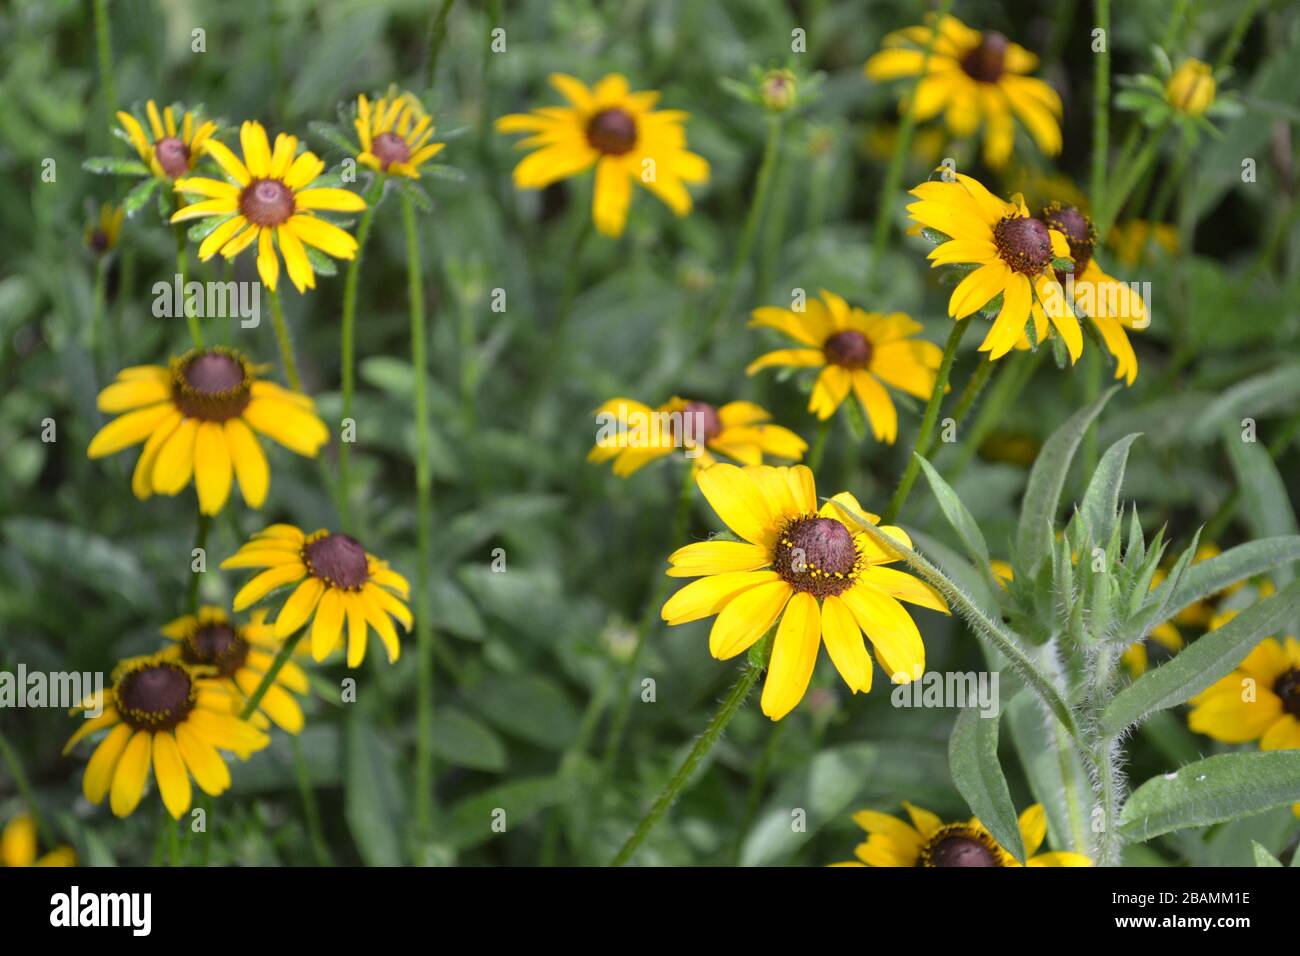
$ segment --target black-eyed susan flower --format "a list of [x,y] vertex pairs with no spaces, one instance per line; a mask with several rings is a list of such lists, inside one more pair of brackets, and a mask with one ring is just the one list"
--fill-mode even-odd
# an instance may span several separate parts
[[270,743],[266,734],[231,713],[228,698],[202,670],[159,655],[124,660],[114,671],[112,686],[87,700],[79,710],[103,708],[100,717],[86,719],[65,745],[65,755],[81,740],[103,729],[109,731],[93,752],[83,777],[83,794],[93,804],[99,804],[108,794],[113,815],[124,818],[134,811],[143,797],[151,768],[166,809],[177,820],[190,808],[192,799],[191,777],[206,794],[218,796],[230,787],[231,777],[220,751],[228,751],[243,759]]
[[[813,476],[808,467],[735,466],[721,462],[699,472],[696,483],[719,517],[741,540],[714,540],[687,545],[670,555],[669,576],[701,578],[678,591],[662,608],[662,618],[672,626],[717,615],[710,634],[710,652],[716,659],[728,659],[750,648],[779,621],[761,701],[763,713],[778,721],[797,705],[809,685],[822,642],[837,670],[853,692],[871,690],[872,666],[863,638],[864,631],[886,673],[896,682],[907,682],[924,672],[924,647],[920,633],[899,600],[946,612],[945,602],[927,583],[886,565],[899,557],[880,548],[837,508],[835,501],[865,520],[877,524],[880,518],[863,510],[852,495],[843,492],[819,508]],[[887,525],[880,530],[900,543],[911,544],[904,531]]]
[[323,529],[307,534],[288,524],[275,524],[257,533],[234,555],[222,562],[221,568],[264,568],[235,594],[233,609],[238,614],[278,589],[296,585],[277,612],[272,631],[277,641],[291,636],[310,622],[311,655],[320,662],[340,646],[346,626],[348,666],[357,667],[364,661],[368,629],[373,628],[384,645],[390,664],[401,654],[398,637],[391,618],[396,618],[409,633],[413,619],[404,601],[409,598],[409,583],[349,535]]
[[775,307],[755,309],[750,327],[773,327],[798,343],[800,347],[773,351],[758,358],[745,369],[748,376],[768,367],[812,367],[821,369],[812,391],[808,410],[824,421],[832,415],[852,391],[861,405],[877,439],[891,444],[897,436],[897,412],[885,385],[926,400],[931,395],[943,351],[932,343],[915,337],[922,327],[904,313],[872,314],[848,305],[842,297],[821,289],[821,300],[809,300],[801,312]]
[[1011,351],[1026,333],[1026,323],[1032,319],[1034,329],[1046,329],[1049,321],[1065,344],[1073,363],[1083,351],[1082,330],[1053,273],[1053,261],[1070,256],[1066,237],[1032,216],[1019,196],[1009,203],[998,199],[972,177],[956,173],[954,182],[928,181],[910,191],[918,200],[907,207],[910,217],[920,225],[941,234],[943,239],[928,256],[934,267],[953,264],[968,264],[977,266],[958,283],[949,299],[948,314],[959,321],[1001,300],[994,322],[980,347],[994,361]]
[[38,829],[33,816],[21,812],[9,821],[0,834],[0,866],[15,868],[35,866],[42,867],[67,867],[76,865],[76,855],[71,847],[61,846],[43,855],[39,855]]
[[86,227],[84,235],[86,245],[96,256],[104,256],[116,247],[125,215],[125,208],[111,203],[102,203],[96,221]]
[[1175,110],[1193,118],[1202,116],[1214,103],[1216,91],[1216,82],[1213,70],[1208,63],[1189,57],[1170,76],[1165,87],[1165,92],[1168,103]]
[[176,108],[168,106],[160,113],[154,100],[149,100],[146,105],[148,132],[133,114],[120,110],[116,116],[132,145],[153,176],[161,180],[176,180],[192,171],[203,154],[205,146],[217,130],[217,124],[211,120],[199,122],[197,114],[183,109],[180,122],[176,121]]
[[[994,169],[1003,166],[1012,153],[1014,138],[1014,117],[1019,119],[1046,155],[1057,155],[1062,145],[1060,122],[1062,103],[1056,91],[1043,81],[1028,75],[1038,67],[1038,57],[998,32],[971,29],[954,17],[944,16],[936,37],[932,26],[914,26],[886,35],[882,50],[870,58],[865,68],[866,76],[879,83],[906,77],[921,77],[915,87],[914,117],[923,122],[943,112],[948,130],[959,139],[974,135],[983,123],[983,154],[985,162]],[[934,42],[927,62],[924,51]]]
[[772,415],[752,402],[736,401],[717,406],[701,401],[674,397],[656,408],[628,398],[612,398],[595,410],[599,427],[597,441],[588,455],[588,462],[601,463],[612,460],[614,474],[626,478],[651,462],[681,449],[697,469],[715,464],[718,454],[742,464],[762,464],[764,456],[798,462],[807,450],[807,443],[795,433],[770,421]]
[[261,123],[246,120],[240,130],[242,160],[218,139],[208,139],[203,146],[225,173],[227,180],[193,177],[176,180],[176,192],[204,198],[175,212],[172,222],[211,218],[217,222],[199,246],[199,259],[206,261],[219,252],[229,260],[256,242],[258,273],[270,291],[275,292],[280,269],[277,247],[291,281],[300,293],[315,286],[315,274],[306,246],[338,259],[353,259],[358,245],[352,235],[318,215],[322,212],[359,212],[366,208],[362,197],[348,190],[328,186],[311,189],[311,185],[324,171],[326,164],[310,151],[298,152],[298,138],[284,133],[277,135],[273,151]]
[[[1300,643],[1293,636],[1281,640],[1270,637],[1259,642],[1234,671],[1191,699],[1192,708],[1188,715],[1189,729],[1225,743],[1238,744],[1259,740],[1260,750],[1300,749]],[[1217,622],[1225,623],[1237,612],[1226,612]]]
[[133,493],[143,501],[153,494],[176,495],[194,480],[201,512],[210,515],[218,514],[229,497],[233,477],[237,478],[245,501],[252,508],[261,508],[271,479],[266,458],[255,432],[265,435],[300,455],[314,457],[329,436],[309,397],[258,378],[259,369],[238,352],[217,347],[187,353],[172,360],[170,366],[136,366],[124,369],[98,397],[99,410],[120,416],[103,427],[93,438],[87,452],[93,460],[144,441],[132,480]]
[[685,183],[705,183],[710,172],[707,161],[687,149],[684,123],[689,114],[676,110],[654,110],[660,94],[656,91],[630,92],[625,76],[610,73],[590,89],[572,76],[556,73],[548,79],[570,104],[565,107],[542,107],[525,114],[512,114],[497,119],[496,128],[501,133],[528,133],[519,148],[534,150],[513,169],[514,183],[520,189],[538,189],[596,167],[592,217],[597,231],[613,238],[623,234],[634,181],[640,184],[666,204],[678,217],[688,214],[693,204]]
[[[265,622],[266,611],[255,610],[246,624],[239,625],[220,607],[207,605],[199,608],[197,615],[183,615],[162,628],[162,633],[176,643],[161,653],[165,658],[203,669],[214,679],[206,689],[214,694],[224,691],[233,714],[242,712],[246,700],[253,695],[270,669],[281,642],[275,638],[273,628]],[[251,722],[265,730],[268,720],[291,734],[300,733],[304,722],[302,710],[294,694],[306,694],[309,690],[307,674],[291,660],[284,663],[262,698]]]
[[413,94],[406,92],[400,94],[391,86],[387,94],[372,102],[362,93],[357,100],[357,115],[354,123],[361,149],[356,158],[359,162],[379,172],[419,179],[421,174],[419,167],[441,151],[446,144],[429,142],[434,132],[433,121]]
[[[1103,271],[1095,256],[1097,233],[1091,219],[1077,207],[1050,202],[1037,217],[1051,229],[1061,233],[1066,239],[1073,264],[1071,273],[1056,269],[1055,276],[1076,311],[1087,316],[1116,363],[1115,377],[1131,385],[1138,373],[1138,361],[1125,329],[1144,329],[1151,323],[1146,304],[1135,288]],[[1040,342],[1048,331],[1045,323],[1035,331]]]
[[[945,824],[936,814],[904,801],[910,823],[889,814],[868,810],[859,811],[852,818],[868,835],[868,839],[855,849],[856,861],[838,865],[847,866],[904,867],[1016,867],[1021,865],[1013,856],[998,844],[980,821],[973,816],[969,821]],[[1070,851],[1038,852],[1046,836],[1046,814],[1041,804],[1034,804],[1019,815],[1018,824],[1026,855],[1026,865],[1032,867],[1085,867],[1093,865],[1086,855]]]

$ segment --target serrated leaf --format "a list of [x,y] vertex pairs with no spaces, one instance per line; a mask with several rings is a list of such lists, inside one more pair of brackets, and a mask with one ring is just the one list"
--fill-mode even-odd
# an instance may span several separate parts
[[1217,755],[1181,767],[1178,771],[1148,779],[1130,796],[1121,813],[1121,833],[1130,840],[1143,841],[1177,830],[1210,825],[1266,811],[1293,802],[1300,793],[1300,749],[1266,752],[1239,752]]
[[143,163],[138,160],[122,159],[111,157],[92,157],[83,161],[82,168],[91,173],[101,175],[144,176],[151,175],[150,169]]
[[1016,814],[998,758],[998,728],[1001,716],[984,717],[975,708],[965,708],[958,715],[949,742],[949,763],[954,783],[971,809],[1002,847],[1023,863],[1025,852]]
[[1138,680],[1115,696],[1102,714],[1101,731],[1108,736],[1118,735],[1151,713],[1181,704],[1231,672],[1263,638],[1277,632],[1291,621],[1300,605],[1300,581],[1294,583],[1248,608],[1220,627],[1208,632],[1159,667],[1144,674]]
[[1015,563],[1032,577],[1051,548],[1052,531],[1069,467],[1085,432],[1117,389],[1113,386],[1095,401],[1077,412],[1045,442],[1034,464],[1023,499],[1016,539]]

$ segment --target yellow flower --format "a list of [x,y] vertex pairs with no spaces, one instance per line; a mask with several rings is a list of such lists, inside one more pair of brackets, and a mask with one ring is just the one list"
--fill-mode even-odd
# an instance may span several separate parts
[[943,351],[933,343],[912,337],[923,327],[903,313],[878,314],[851,307],[840,296],[821,289],[821,301],[809,300],[801,312],[771,306],[754,310],[750,327],[772,327],[798,342],[803,347],[769,352],[747,366],[747,376],[772,366],[821,368],[811,395],[809,410],[823,420],[833,415],[852,389],[869,421],[876,439],[892,444],[897,434],[897,413],[885,384],[925,400],[931,395]]
[[23,813],[11,819],[0,834],[0,866],[17,868],[33,866],[46,867],[67,867],[76,865],[76,855],[71,847],[62,846],[38,858],[38,836],[36,822],[29,814]]
[[1144,260],[1146,247],[1149,241],[1153,241],[1171,255],[1179,251],[1178,230],[1168,223],[1153,223],[1143,220],[1132,220],[1112,227],[1105,243],[1115,252],[1117,260],[1125,266],[1137,266]]
[[1009,562],[999,559],[992,559],[989,563],[994,578],[1004,587],[1014,580],[1014,572],[1012,566]]
[[[858,861],[838,864],[844,866],[907,867],[1020,867],[1013,856],[998,844],[979,820],[973,817],[966,823],[944,824],[936,814],[904,801],[904,806],[911,820],[910,824],[888,814],[867,810],[856,813],[853,818],[870,836],[854,850]],[[1046,836],[1046,814],[1041,804],[1034,804],[1019,815],[1018,823],[1029,867],[1087,867],[1093,864],[1085,854],[1065,851],[1038,853]]]
[[519,189],[538,189],[596,167],[592,217],[598,232],[615,238],[623,234],[633,181],[641,184],[681,217],[690,212],[693,202],[683,183],[704,183],[710,174],[707,160],[687,150],[683,125],[689,114],[675,110],[653,111],[660,94],[656,91],[630,92],[625,76],[609,74],[590,89],[572,76],[556,73],[549,80],[571,105],[539,108],[527,114],[512,114],[497,119],[496,128],[500,133],[529,133],[518,147],[535,150],[514,168],[513,179]]
[[104,202],[101,206],[97,222],[86,227],[84,235],[86,244],[96,255],[104,255],[116,247],[125,215],[125,208]]
[[140,803],[152,767],[165,808],[177,820],[192,806],[191,776],[205,793],[217,797],[231,786],[230,772],[218,750],[231,751],[242,759],[270,743],[266,734],[230,713],[229,699],[201,670],[156,655],[125,660],[114,671],[112,687],[93,696],[75,710],[103,708],[102,716],[86,719],[64,747],[65,755],[82,739],[100,730],[112,728],[92,753],[83,778],[83,795],[93,804],[99,804],[109,794],[112,813],[120,818],[130,815]]
[[279,133],[272,151],[262,124],[246,120],[240,130],[243,161],[217,139],[206,140],[204,148],[226,174],[227,180],[196,177],[176,180],[175,191],[207,198],[179,210],[171,219],[172,223],[209,217],[219,221],[199,246],[199,258],[205,262],[218,252],[230,260],[252,244],[257,243],[257,264],[261,280],[274,293],[280,270],[276,247],[283,257],[290,280],[300,293],[315,286],[315,276],[305,245],[338,259],[353,259],[358,244],[352,235],[316,214],[323,211],[356,212],[366,209],[364,199],[349,190],[329,187],[308,188],[323,172],[326,164],[309,150],[297,155],[298,138]]
[[[678,591],[663,606],[661,615],[670,627],[716,615],[709,641],[711,656],[724,661],[749,649],[779,620],[761,701],[763,713],[777,721],[796,707],[808,687],[823,640],[833,664],[853,693],[870,691],[873,668],[862,636],[865,631],[885,672],[896,682],[908,682],[924,670],[925,649],[917,627],[898,599],[947,613],[943,599],[926,583],[885,565],[899,559],[896,553],[882,549],[831,501],[874,524],[880,518],[864,511],[851,494],[841,493],[819,508],[812,472],[807,467],[736,466],[720,463],[697,473],[697,485],[718,516],[742,541],[716,540],[687,545],[670,555],[670,577],[701,577]],[[894,540],[911,545],[906,533],[895,526],[880,529]]]
[[149,100],[146,105],[148,123],[151,136],[147,134],[138,120],[130,112],[120,111],[115,115],[142,161],[147,165],[154,176],[162,180],[174,180],[193,170],[218,125],[210,120],[196,125],[196,115],[185,110],[178,127],[173,107],[169,106],[160,114],[155,101]]
[[1002,167],[1011,155],[1014,137],[1013,116],[1019,119],[1044,152],[1053,156],[1061,151],[1061,99],[1053,88],[1041,80],[1026,75],[1037,68],[1038,57],[996,32],[972,30],[954,17],[943,18],[928,61],[924,61],[924,52],[934,33],[932,26],[915,26],[886,35],[882,49],[869,60],[864,71],[870,79],[880,82],[915,76],[926,73],[916,84],[914,114],[917,121],[928,120],[944,110],[947,127],[955,137],[971,137],[983,122],[984,130],[983,157],[990,168]]
[[1202,116],[1215,100],[1216,85],[1212,69],[1208,64],[1194,58],[1186,60],[1176,69],[1167,82],[1165,91],[1168,103],[1176,110],[1194,118]]
[[[1151,321],[1144,299],[1132,287],[1103,271],[1095,257],[1096,231],[1090,218],[1077,207],[1054,202],[1044,207],[1038,217],[1050,228],[1060,232],[1066,239],[1075,266],[1070,278],[1063,272],[1057,272],[1058,283],[1063,284],[1069,299],[1077,309],[1085,314],[1116,361],[1115,377],[1131,385],[1137,376],[1138,362],[1125,330],[1146,328]],[[1048,332],[1044,323],[1035,330],[1040,341]],[[1021,344],[1025,347],[1030,346],[1026,338]]]
[[1000,295],[1003,303],[980,348],[996,360],[1018,345],[1032,316],[1036,330],[1046,330],[1049,320],[1064,342],[1073,363],[1083,351],[1082,331],[1052,271],[1052,259],[1070,256],[1066,237],[1030,215],[1021,197],[1015,196],[1010,204],[998,199],[974,178],[957,173],[955,182],[929,181],[910,191],[919,200],[906,207],[912,220],[949,238],[928,254],[933,267],[964,262],[978,266],[958,283],[949,300],[948,313],[959,321],[985,307]]
[[413,618],[403,601],[409,598],[409,583],[349,535],[320,529],[308,535],[292,525],[274,524],[257,533],[233,556],[220,563],[222,568],[265,568],[234,595],[233,610],[239,613],[281,587],[297,585],[279,609],[273,625],[273,638],[283,640],[311,622],[310,634],[312,657],[321,662],[341,644],[345,624],[347,628],[347,663],[357,668],[364,660],[368,628],[373,628],[383,642],[390,663],[398,659],[400,648],[390,614],[409,632]]
[[595,410],[600,429],[596,443],[587,456],[588,461],[598,463],[614,460],[613,473],[621,477],[628,477],[651,462],[682,449],[695,468],[707,467],[717,462],[716,453],[743,464],[761,465],[766,455],[798,462],[809,447],[802,438],[788,429],[770,422],[771,414],[752,402],[736,401],[717,407],[705,402],[675,397],[654,409],[630,398],[612,398]]
[[442,150],[445,143],[429,143],[434,131],[432,120],[415,96],[408,92],[398,95],[394,86],[387,93],[372,104],[364,94],[358,95],[355,125],[361,148],[356,160],[377,171],[416,179],[420,178],[419,167]]
[[[230,712],[238,714],[259,686],[272,664],[281,642],[274,637],[273,628],[265,622],[265,610],[254,611],[247,624],[238,627],[221,607],[201,606],[197,615],[183,615],[162,628],[162,633],[176,643],[160,653],[164,659],[179,661],[187,665],[211,669],[214,685],[207,689],[214,695],[224,693],[228,699]],[[301,707],[293,695],[309,693],[307,674],[294,661],[286,661],[267,690],[250,722],[260,729],[266,730],[269,720],[290,734],[300,733],[304,722]]]
[[88,457],[96,459],[144,441],[132,480],[132,490],[141,501],[155,494],[176,495],[194,480],[202,513],[212,516],[220,512],[228,497],[234,472],[247,505],[260,509],[265,499],[270,479],[266,457],[254,433],[263,433],[301,456],[314,457],[329,437],[325,424],[316,416],[311,398],[257,378],[257,368],[238,352],[217,347],[185,354],[171,361],[171,366],[135,366],[122,370],[115,381],[98,396],[98,407],[103,413],[123,413],[99,430],[88,447]]
[[[1283,641],[1270,637],[1261,641],[1234,671],[1191,699],[1192,708],[1188,716],[1189,728],[1224,743],[1237,744],[1258,740],[1261,750],[1300,749],[1300,641],[1288,636]],[[1227,612],[1220,620],[1228,620],[1237,612]]]

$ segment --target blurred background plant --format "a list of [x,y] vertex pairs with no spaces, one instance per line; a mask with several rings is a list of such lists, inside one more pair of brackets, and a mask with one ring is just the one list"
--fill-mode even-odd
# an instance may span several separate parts
[[[865,81],[861,68],[888,32],[922,21],[923,4],[740,0],[628,4],[273,0],[236,4],[194,0],[13,0],[0,11],[0,212],[0,669],[99,670],[160,645],[156,629],[185,609],[194,502],[129,497],[129,460],[87,461],[84,448],[103,420],[93,398],[116,368],[164,359],[186,348],[185,324],[152,316],[153,282],[171,280],[175,246],[152,203],[135,209],[107,256],[85,243],[103,202],[121,204],[132,182],[84,172],[85,157],[129,153],[111,134],[112,113],[155,96],[299,134],[333,166],[343,155],[310,132],[358,94],[397,83],[424,96],[464,182],[428,184],[435,210],[420,226],[430,333],[437,685],[435,838],[417,841],[410,805],[417,655],[361,671],[356,704],[338,704],[342,667],[315,671],[301,743],[330,857],[339,864],[606,862],[712,714],[735,670],[708,657],[706,625],[650,628],[620,746],[605,746],[627,654],[665,563],[683,463],[666,459],[626,482],[583,462],[593,439],[591,410],[615,394],[755,400],[811,443],[817,429],[794,382],[742,375],[761,342],[745,325],[751,307],[789,301],[792,289],[833,289],[864,309],[909,312],[942,344],[948,293],[925,268],[923,239],[905,236],[902,190],[883,209],[891,239],[873,262],[873,230],[888,162],[900,147],[896,86]],[[1134,432],[1123,483],[1125,543],[1137,522],[1145,554],[1159,531],[1177,555],[1200,535],[1222,547],[1297,533],[1300,247],[1295,149],[1299,15],[1284,2],[1136,0],[1116,8],[1107,48],[1114,75],[1159,75],[1192,57],[1213,65],[1238,108],[1196,116],[1220,135],[1168,136],[1154,112],[1112,111],[1108,173],[1119,278],[1150,281],[1153,325],[1134,340],[1142,371],[1110,399],[1090,441],[1099,452]],[[893,708],[887,686],[850,700],[823,659],[807,702],[774,728],[755,708],[743,710],[635,859],[643,863],[829,863],[856,837],[850,812],[912,800],[954,820],[970,812],[948,764],[955,710]],[[58,710],[1,710],[0,820],[35,804],[49,848],[69,843],[84,863],[212,862],[309,863],[315,859],[287,738],[233,769],[234,788],[208,809],[208,832],[165,846],[147,812],[119,822],[80,798],[80,763],[58,756],[70,719]],[[621,241],[587,238],[591,176],[517,193],[508,175],[518,155],[491,120],[551,100],[545,77],[558,69],[590,82],[611,71],[688,113],[688,142],[713,168],[689,218],[638,196]],[[357,536],[409,576],[415,565],[414,449],[403,237],[391,217],[376,219],[361,276],[353,488]],[[983,169],[978,140],[953,140],[935,123],[920,123],[901,160],[904,189],[948,157],[1000,193],[1023,190],[1032,204],[1087,194],[1094,119],[1090,4],[970,0],[952,11],[971,27],[999,31],[1042,57],[1038,72],[1064,99],[1063,152],[1045,159],[1021,129],[1007,169]],[[1031,464],[1050,435],[1090,398],[1088,376],[1025,352],[1007,359],[956,436],[929,456],[996,556],[1012,558]],[[1237,820],[1137,835],[1113,852],[1136,864],[1249,864],[1252,840],[1280,855],[1296,840],[1297,821],[1285,806]],[[880,446],[838,417],[817,478],[881,511],[909,455],[922,404],[900,397],[900,442]],[[339,420],[337,352],[342,276],[323,277],[313,299],[282,292],[304,379],[327,421]],[[313,464],[280,455],[266,509],[221,519],[209,538],[210,555],[226,557],[261,523],[336,524],[332,493]],[[1156,712],[1122,743],[1129,780],[1145,780],[1229,747],[1190,732],[1179,709]],[[971,671],[987,665],[961,618],[919,612],[931,670]],[[918,488],[900,519],[931,558],[962,547],[935,495]],[[270,326],[207,319],[213,337],[270,360],[276,354]],[[1029,806],[1042,783],[1001,744],[1012,806]],[[1061,520],[1094,481],[1095,452],[1062,473]],[[200,583],[204,603],[227,604],[239,581],[210,567]],[[976,368],[973,335],[956,358],[955,394]],[[1123,158],[1153,145],[1141,174],[1122,191]],[[686,519],[692,541],[716,526],[699,501]],[[761,169],[766,199],[739,260]],[[701,323],[717,310],[717,336],[700,350]],[[111,84],[100,80],[98,57],[112,53]],[[1268,570],[1280,589],[1291,575],[1285,562]],[[197,278],[224,278],[213,262]],[[244,256],[235,278],[255,276]]]

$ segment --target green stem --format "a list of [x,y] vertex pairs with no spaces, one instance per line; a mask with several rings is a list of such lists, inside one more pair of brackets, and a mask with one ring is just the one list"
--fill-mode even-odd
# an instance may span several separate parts
[[57,842],[55,835],[49,828],[40,813],[30,781],[25,772],[18,752],[4,735],[0,732],[0,754],[8,768],[18,790],[27,806],[29,812],[47,849],[53,849]]
[[[917,437],[912,451],[928,448],[959,344],[966,330],[971,324],[970,320],[955,321],[946,345],[937,374],[933,390],[926,407]],[[912,454],[883,518],[883,523],[892,523],[900,512],[920,471],[920,461],[916,454]]]
[[290,735],[296,778],[303,805],[305,819],[317,866],[332,866],[333,862],[323,830],[309,770],[298,735]]
[[[366,209],[358,225],[356,234],[357,250],[347,269],[344,283],[340,350],[341,372],[341,418],[346,421],[351,418],[355,378],[355,322],[358,282],[363,254],[379,200],[383,193],[385,177],[378,174],[365,197]],[[338,478],[338,504],[343,532],[352,532],[350,488],[350,474],[351,442],[343,441],[339,443]]]
[[766,744],[754,772],[744,814],[737,829],[733,855],[735,865],[739,865],[744,839],[751,827],[759,809],[766,784],[768,772],[772,763],[781,734],[789,722],[781,721],[771,727]]
[[806,461],[807,466],[815,475],[821,464],[828,438],[832,418],[822,419],[819,424],[814,443]]
[[[211,517],[200,512],[197,521],[194,549],[202,551],[206,549],[206,543],[211,523]],[[187,603],[191,615],[198,615],[198,598],[201,573],[192,571],[188,584]],[[206,554],[204,554],[204,566],[206,569]],[[191,565],[195,556],[191,554]]]
[[271,304],[272,318],[284,373],[290,388],[298,392],[302,391],[301,381],[293,352],[292,342],[283,313],[278,293],[270,290],[269,299]]
[[916,89],[927,74],[927,67],[939,34],[938,25],[949,12],[952,5],[952,0],[942,0],[936,13],[930,39],[923,51],[920,69],[917,75],[917,80],[907,98],[907,106],[900,123],[897,143],[885,176],[878,204],[874,227],[871,258],[867,266],[866,289],[868,296],[875,291],[875,282],[879,272],[879,263],[883,255],[895,206],[895,195],[900,187],[903,165],[909,154],[915,126]]
[[1112,41],[1110,26],[1110,0],[1096,0],[1096,13],[1095,28],[1102,31],[1103,44],[1099,54],[1094,76],[1093,97],[1093,132],[1091,160],[1090,194],[1094,203],[1100,203],[1105,194],[1106,179],[1105,175],[1109,144],[1110,45]]
[[[742,705],[766,667],[747,661],[741,676],[683,762],[664,789],[611,862],[611,866],[621,866],[626,863],[673,803],[688,782],[702,759],[712,748]],[[766,660],[770,652],[772,638],[770,634],[764,640],[759,652],[761,660]]]
[[1189,4],[1189,0],[1175,0],[1174,7],[1170,14],[1159,44],[1166,51],[1172,49],[1177,39]]
[[704,351],[711,342],[719,324],[730,311],[739,283],[740,275],[751,256],[758,229],[767,204],[781,143],[783,124],[783,117],[779,114],[767,117],[768,129],[752,201],[738,242],[730,269],[714,308],[704,325],[705,333],[696,349],[696,355]]
[[[94,17],[100,85],[106,112],[106,125],[110,131],[116,121],[117,103],[115,88],[110,23],[107,11],[107,0],[94,0]],[[110,136],[113,152],[117,154],[123,145],[117,136]]]
[[1011,367],[998,378],[975,420],[955,452],[952,463],[947,470],[946,478],[951,482],[962,472],[972,459],[985,439],[1003,419],[1007,411],[1014,405],[1047,351],[1043,346],[1033,353],[1021,353],[1007,360]]
[[[1103,375],[1102,363],[1099,348],[1089,347],[1084,351],[1082,372],[1083,386],[1083,404],[1088,405],[1094,402],[1100,395]],[[1098,423],[1094,420],[1084,432],[1082,451],[1084,474],[1090,476],[1096,469],[1099,455],[1098,438]]]
[[89,332],[88,348],[94,361],[102,333],[106,300],[106,294],[108,267],[108,255],[98,256],[96,263],[95,281],[93,293],[93,301],[91,322]]
[[[184,316],[195,349],[202,349],[204,344],[198,317],[190,313],[188,297],[185,293],[186,276],[188,269],[188,252],[186,228],[184,223],[179,223],[174,226],[176,241],[176,269],[180,284],[181,292],[181,305]],[[176,204],[176,210],[180,208],[179,198]]]
[[423,74],[423,88],[432,93],[440,51],[447,34],[446,21],[455,0],[443,0],[442,4],[431,17],[426,46],[426,57]]
[[271,665],[254,691],[248,698],[242,710],[239,715],[241,720],[249,720],[257,709],[268,690],[274,683],[279,673],[292,655],[298,644],[308,631],[304,628],[293,635],[285,639]]
[[414,413],[416,432],[416,460],[415,464],[418,550],[415,589],[415,608],[417,652],[417,750],[415,774],[416,831],[426,838],[432,836],[434,807],[433,733],[434,713],[434,654],[429,587],[432,526],[432,478],[429,460],[426,339],[421,258],[415,208],[409,197],[403,195],[402,206],[407,258],[411,359],[415,374]]
[[1263,3],[1263,0],[1246,0],[1234,24],[1231,32],[1214,64],[1214,71],[1218,72],[1228,66],[1234,58],[1254,17]]
[[[978,399],[997,365],[993,360],[983,360],[977,367],[964,388],[950,416],[955,424],[960,424]],[[935,432],[922,453],[928,460],[939,443],[939,434]]]
[[[637,665],[651,630],[660,615],[660,610],[673,579],[665,575],[661,575],[649,602],[645,605],[638,626],[633,649],[617,680],[618,694],[602,760],[603,765],[607,770],[611,767],[618,752],[629,715],[633,698],[631,687]],[[694,468],[689,460],[684,467],[684,479],[677,498],[670,553],[682,546],[686,535],[691,507],[694,496]]]
[[1146,142],[1133,162],[1121,171],[1118,188],[1113,193],[1107,190],[1104,207],[1098,206],[1098,214],[1096,218],[1096,226],[1099,237],[1104,240],[1132,190],[1156,156],[1163,137],[1166,126],[1162,125],[1151,131]]

